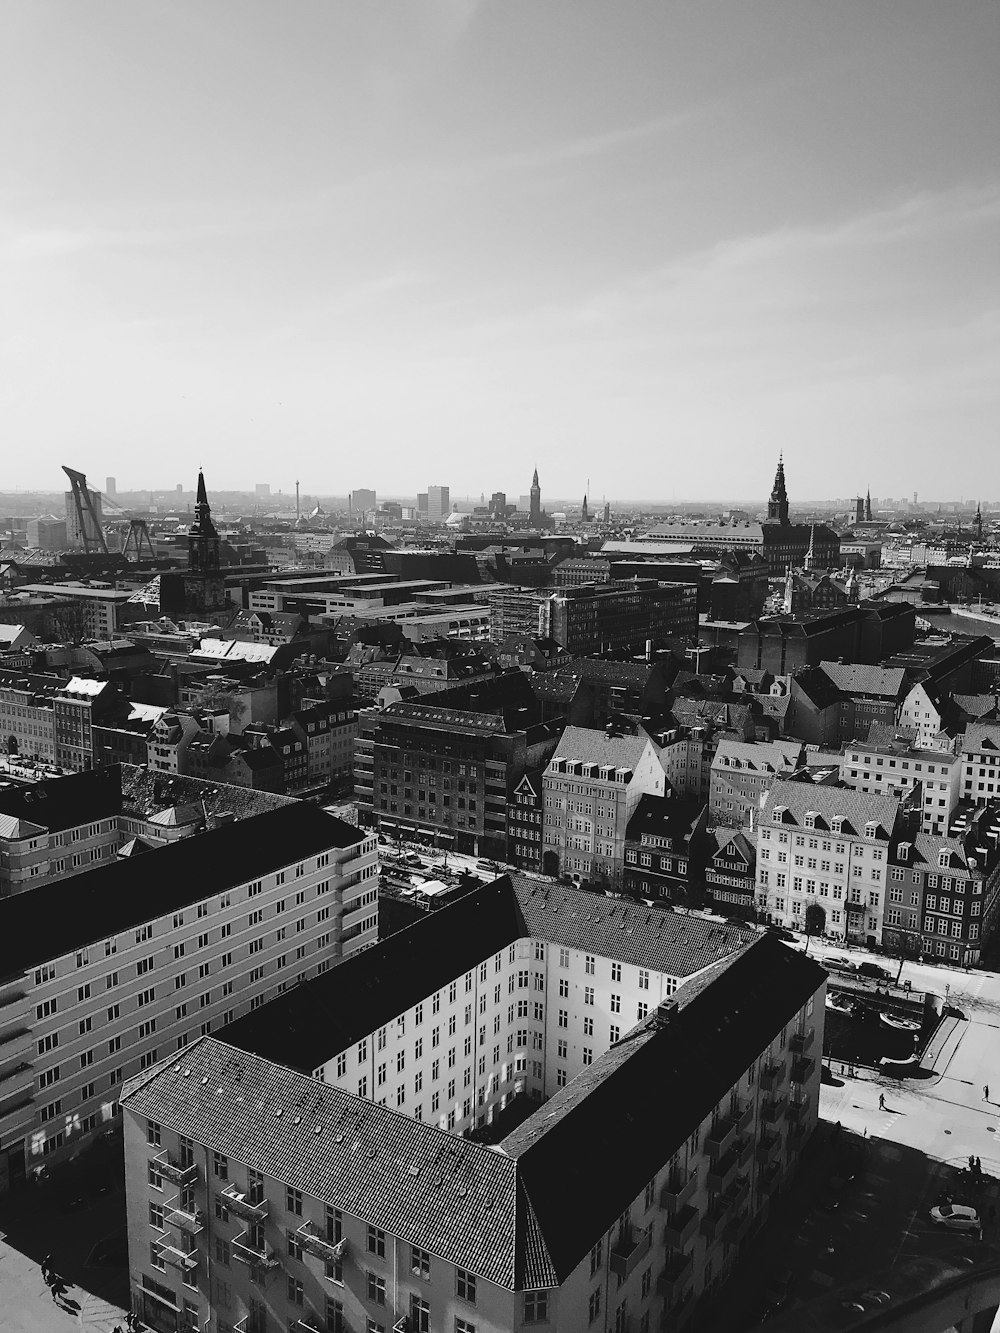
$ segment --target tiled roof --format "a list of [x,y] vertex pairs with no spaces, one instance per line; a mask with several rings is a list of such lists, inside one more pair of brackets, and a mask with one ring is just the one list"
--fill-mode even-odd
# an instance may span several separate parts
[[203,1038],[184,1049],[180,1058],[157,1066],[153,1077],[141,1076],[123,1089],[122,1102],[136,1115],[146,1116],[211,1148],[399,1237],[507,1288],[514,1287],[518,1200],[516,1163],[502,1154],[333,1087],[212,1038]]
[[962,743],[962,751],[967,754],[981,751],[985,749],[994,750],[1000,750],[1000,723],[978,723],[969,725],[966,729]]
[[646,1184],[722,1100],[734,1083],[823,983],[824,973],[814,961],[756,932],[752,946],[721,960],[679,991],[668,1022],[654,1014],[580,1074],[493,1149],[469,1142],[212,1038],[200,1038],[175,1058],[129,1081],[120,1098],[126,1108],[366,1222],[511,1290],[549,1287],[562,1283]]
[[775,773],[787,773],[796,768],[801,758],[803,747],[799,741],[743,742],[726,737],[720,740],[713,762],[713,768],[732,767],[721,763],[723,759],[738,759],[742,769]]
[[785,822],[802,826],[806,812],[814,811],[821,817],[825,826],[829,827],[830,820],[839,815],[846,818],[851,833],[862,834],[866,824],[874,819],[886,836],[891,835],[895,827],[900,807],[900,798],[891,795],[863,793],[850,788],[819,785],[786,779],[776,779],[769,790],[760,817],[760,823],[771,822],[775,807],[784,807],[786,811]]
[[141,875],[128,858],[104,863],[67,879],[42,883],[28,891],[0,900],[0,978],[8,977],[181,908],[193,902],[285,867],[294,861],[332,848],[352,846],[364,837],[357,829],[305,802],[294,802],[271,811],[163,846],[142,860]]
[[869,665],[823,661],[819,666],[841,692],[848,694],[861,693],[893,698],[898,697],[905,682],[906,672],[902,667],[890,668]]
[[604,766],[627,769],[634,769],[641,759],[649,743],[645,738],[632,736],[610,736],[601,730],[571,726],[564,731],[552,759],[562,759],[595,763]]

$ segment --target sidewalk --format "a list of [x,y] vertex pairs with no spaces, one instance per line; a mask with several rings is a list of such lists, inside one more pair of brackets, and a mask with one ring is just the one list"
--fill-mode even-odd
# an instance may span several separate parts
[[0,1241],[0,1288],[2,1292],[3,1310],[0,1321],[5,1333],[71,1333],[82,1326],[92,1333],[111,1333],[116,1326],[125,1327],[125,1311],[71,1284],[66,1292],[64,1304],[56,1304],[43,1280],[38,1262],[17,1250],[5,1239]]

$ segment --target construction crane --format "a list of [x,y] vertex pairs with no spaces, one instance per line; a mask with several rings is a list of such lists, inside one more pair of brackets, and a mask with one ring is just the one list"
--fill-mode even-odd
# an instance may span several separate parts
[[86,552],[102,552],[106,555],[110,554],[106,538],[97,511],[91,491],[87,488],[86,475],[63,465],[63,470],[69,479],[77,516],[79,533]]
[[125,559],[138,564],[144,559],[155,560],[156,557],[145,519],[130,519],[128,534],[122,548],[122,554]]

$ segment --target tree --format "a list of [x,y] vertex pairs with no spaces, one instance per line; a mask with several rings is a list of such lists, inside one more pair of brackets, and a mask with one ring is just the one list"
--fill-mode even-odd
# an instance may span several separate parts
[[17,737],[12,734],[7,738],[7,749],[8,755],[15,756],[19,753],[19,745]]
[[192,699],[191,705],[192,709],[202,709],[213,712],[227,711],[232,723],[239,723],[246,711],[246,703],[236,697],[235,693],[218,686],[206,685]]

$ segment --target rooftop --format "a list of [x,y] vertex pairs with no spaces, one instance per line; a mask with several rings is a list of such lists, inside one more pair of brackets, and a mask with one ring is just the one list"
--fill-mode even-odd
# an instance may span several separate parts
[[[769,936],[754,935],[750,946],[717,962],[680,990],[664,1022],[655,1013],[579,1075],[493,1149],[460,1138],[213,1038],[201,1038],[174,1058],[128,1082],[121,1100],[134,1115],[146,1117],[388,1232],[513,1291],[546,1287],[562,1282],[674,1152],[709,1115],[771,1039],[822,985],[825,974],[816,963]],[[592,1144],[614,1144],[614,1153],[593,1152]]]
[[779,778],[772,784],[761,812],[760,823],[771,821],[775,808],[782,807],[786,810],[785,821],[802,827],[806,813],[814,812],[821,817],[823,827],[829,827],[832,818],[843,816],[849,825],[843,832],[851,834],[860,834],[869,822],[875,821],[885,838],[890,836],[895,827],[900,807],[900,798],[889,794],[866,794],[850,788],[826,786]]
[[634,769],[641,759],[649,742],[644,737],[628,736],[609,736],[605,731],[573,726],[569,726],[565,730],[553,756],[553,761],[558,759],[596,763],[603,767],[608,766],[624,769]]
[[127,858],[98,865],[71,878],[45,883],[0,901],[0,978],[11,976],[167,914],[325,850],[352,846],[364,838],[358,829],[309,804],[296,801],[170,844],[143,860],[141,880]]
[[755,936],[752,930],[664,912],[580,889],[509,875],[477,888],[354,956],[317,978],[303,982],[225,1029],[227,1042],[309,1072],[518,939],[532,937],[679,977],[686,977],[747,946]]

